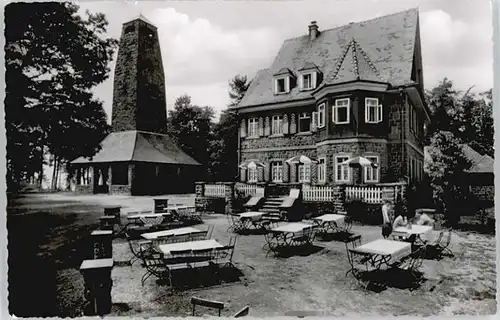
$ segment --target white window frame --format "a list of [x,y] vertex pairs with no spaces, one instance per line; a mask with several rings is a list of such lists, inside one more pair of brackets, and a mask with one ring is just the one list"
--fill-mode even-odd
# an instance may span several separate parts
[[[314,89],[313,78],[313,73],[311,72],[307,73],[305,73],[301,75],[302,79],[302,85],[301,89],[304,90],[309,90]],[[309,82],[309,86],[306,87],[305,85],[306,83],[305,78],[306,80],[306,76],[308,76],[310,80]]]
[[[343,98],[339,99],[336,99],[334,104],[332,107],[332,121],[336,124],[346,124],[350,123],[350,99],[348,98]],[[346,121],[341,121],[343,122],[338,121],[338,109],[340,109],[341,108],[347,108],[347,117]],[[344,102],[347,101],[347,105],[338,106],[339,101],[340,102]]]
[[258,169],[256,168],[247,168],[247,182],[252,183],[258,182]]
[[[299,164],[297,168],[297,176],[298,182],[303,183],[307,183],[311,181],[311,165],[309,164]],[[301,173],[302,171],[302,175]]]
[[[299,122],[298,131],[299,133],[306,132],[311,132],[312,122],[312,114],[305,112],[299,114]],[[308,119],[309,123],[309,130],[307,131],[301,131],[301,121],[303,121],[303,119]]]
[[[247,136],[250,137],[258,137],[258,130],[259,132],[258,123],[258,118],[249,118],[248,121],[248,125]],[[254,129],[253,131],[251,130]]]
[[[283,115],[273,115],[271,121],[271,135],[279,135],[283,134]],[[276,124],[275,125],[275,120],[278,123]]]
[[[380,164],[376,167],[368,166],[364,167],[364,180],[365,182],[374,183],[378,183],[380,179]],[[366,155],[365,158],[370,159],[376,159],[376,163],[379,164],[379,156],[375,155]],[[375,174],[375,179],[373,179],[373,174]]]
[[279,161],[272,161],[271,164],[271,178],[272,182],[283,182],[283,163]]
[[322,104],[318,105],[317,113],[318,117],[317,124],[317,128],[321,128],[325,127],[325,117],[326,107],[326,103],[320,103]]
[[[335,156],[334,161],[334,167],[335,181],[338,183],[349,183],[351,180],[351,170],[348,165],[343,165],[342,168],[342,178],[338,180],[338,175],[340,163],[344,162],[350,159],[351,157],[352,156],[346,154],[344,155],[339,155]],[[347,179],[344,179],[345,168],[347,168]],[[340,162],[337,160],[340,158],[347,158],[347,159]]]
[[320,158],[318,158],[317,172],[318,178],[318,182],[322,183],[326,182],[326,158],[324,157]]
[[[290,92],[290,76],[283,76],[275,78],[274,85],[274,90],[275,94],[285,94]],[[278,82],[280,80],[284,80],[284,91],[278,91],[279,87]]]
[[[368,123],[378,123],[382,122],[382,105],[379,105],[379,102],[378,98],[365,98],[365,122]],[[375,114],[374,120],[370,120],[370,109],[375,109],[374,112],[374,116]]]

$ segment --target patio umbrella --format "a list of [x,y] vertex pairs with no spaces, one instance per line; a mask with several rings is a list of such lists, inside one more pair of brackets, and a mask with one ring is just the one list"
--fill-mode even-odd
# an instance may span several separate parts
[[298,156],[295,156],[285,161],[289,164],[306,164],[317,163],[317,161],[313,160],[306,156],[302,155]]
[[357,156],[357,157],[350,159],[340,164],[343,165],[349,165],[350,167],[363,166],[368,166],[377,167],[379,166],[375,163],[366,158],[361,156]]
[[259,167],[264,167],[266,166],[257,160],[248,160],[239,165],[239,168],[245,169],[249,168],[253,169]]

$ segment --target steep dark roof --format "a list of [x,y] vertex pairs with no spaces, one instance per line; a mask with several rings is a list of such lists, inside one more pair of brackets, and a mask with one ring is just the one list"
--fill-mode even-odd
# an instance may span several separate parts
[[129,161],[191,165],[201,165],[180,149],[171,139],[168,135],[159,134],[140,131],[123,131],[121,132],[111,132],[101,143],[101,150],[90,159],[81,157],[71,162],[74,164],[97,163]]
[[482,155],[467,145],[462,145],[462,151],[466,158],[472,163],[470,168],[466,171],[473,173],[494,173],[494,159],[487,155]]
[[[333,84],[348,81],[358,74],[361,79],[388,83],[394,86],[412,84],[411,74],[416,36],[418,16],[417,8],[406,11],[344,26],[322,31],[316,39],[310,40],[308,35],[290,39],[285,41],[270,68],[261,70],[257,73],[238,107],[275,103],[311,98],[311,92],[301,91],[296,87],[291,89],[291,93],[280,95],[274,95],[272,85],[273,75],[282,68],[287,68],[295,73],[308,63],[314,63],[324,75],[324,83]],[[353,64],[353,56],[358,62]],[[357,67],[358,71],[353,70]]]

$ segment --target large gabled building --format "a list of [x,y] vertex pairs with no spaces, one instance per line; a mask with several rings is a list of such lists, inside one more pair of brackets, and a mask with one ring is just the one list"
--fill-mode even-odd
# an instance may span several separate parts
[[[239,159],[242,164],[254,159],[262,165],[248,168],[243,165],[240,170],[240,181],[255,182],[331,184],[351,184],[359,179],[364,184],[372,184],[422,178],[423,172],[423,150],[424,124],[429,121],[429,110],[424,100],[424,94],[418,9],[411,9],[406,11],[322,31],[314,21],[310,24],[306,35],[286,40],[269,68],[258,71],[240,104],[235,107],[241,119],[239,135]],[[377,167],[369,166],[360,171],[362,177],[355,176],[357,171],[342,163],[356,156],[362,156],[379,165]],[[318,162],[310,164],[290,164],[286,160],[298,155],[304,155]]]

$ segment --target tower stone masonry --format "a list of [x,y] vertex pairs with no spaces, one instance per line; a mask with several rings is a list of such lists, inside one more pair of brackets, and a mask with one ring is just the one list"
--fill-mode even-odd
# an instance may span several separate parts
[[136,130],[155,133],[166,133],[167,126],[166,113],[165,81],[157,28],[142,17],[123,24],[115,70],[113,93],[112,130],[115,132],[131,130]]

